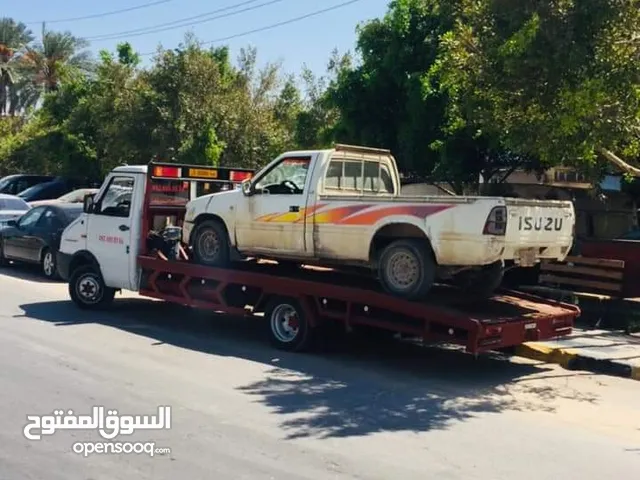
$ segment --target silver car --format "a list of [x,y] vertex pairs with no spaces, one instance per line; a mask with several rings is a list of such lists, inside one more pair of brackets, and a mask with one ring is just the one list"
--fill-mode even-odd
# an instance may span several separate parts
[[32,208],[31,206],[26,202],[17,196],[6,194],[0,194],[0,226],[10,220],[19,218]]

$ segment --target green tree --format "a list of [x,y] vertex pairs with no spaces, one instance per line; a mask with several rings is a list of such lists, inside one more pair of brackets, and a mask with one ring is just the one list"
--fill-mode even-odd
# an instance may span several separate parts
[[21,61],[20,53],[34,38],[32,33],[24,23],[19,23],[10,18],[0,18],[0,116],[9,115],[13,116],[30,103],[21,93],[19,88],[22,81],[20,59]]
[[84,49],[89,45],[86,40],[76,37],[70,32],[56,32],[46,30],[43,24],[42,41],[33,45],[27,45],[21,61],[30,73],[34,84],[40,88],[42,92],[47,93],[55,91],[59,88],[61,81],[68,75],[76,72],[89,73],[93,67],[90,52]]
[[448,132],[453,133],[467,129],[497,139],[507,149],[518,154],[539,159],[547,166],[563,163],[577,165],[584,170],[598,170],[597,159],[601,153],[625,171],[638,175],[640,170],[627,164],[620,157],[636,158],[639,152],[640,72],[640,10],[636,0],[564,0],[554,1],[526,0],[516,3],[499,0],[462,0],[456,5],[456,24],[443,35],[437,60],[430,71],[429,84],[448,96],[447,112]]

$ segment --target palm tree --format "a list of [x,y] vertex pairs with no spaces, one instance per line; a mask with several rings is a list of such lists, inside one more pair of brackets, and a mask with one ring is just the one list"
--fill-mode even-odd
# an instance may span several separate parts
[[69,32],[58,32],[46,31],[43,24],[42,41],[32,46],[27,46],[22,58],[24,65],[31,73],[31,78],[34,84],[40,87],[44,93],[56,91],[64,77],[70,72],[89,73],[92,69],[93,64],[90,52],[84,49],[89,45],[86,40],[74,36]]
[[20,51],[26,47],[34,38],[32,33],[24,23],[17,23],[12,18],[0,18],[0,116],[7,115],[13,115],[20,109],[21,103],[20,92],[18,86],[21,82],[20,67]]

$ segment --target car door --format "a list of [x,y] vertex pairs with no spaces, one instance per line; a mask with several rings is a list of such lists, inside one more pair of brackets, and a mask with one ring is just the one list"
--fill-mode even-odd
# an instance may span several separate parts
[[[130,250],[131,242],[136,240],[132,238],[132,221],[133,213],[132,206],[136,178],[136,174],[118,174],[112,176],[102,194],[96,200],[91,214],[87,216],[87,245],[99,263],[105,284],[111,287],[130,289]],[[140,175],[138,181],[144,181]]]
[[18,220],[15,228],[13,229],[4,236],[4,251],[6,256],[10,258],[26,261],[33,261],[30,247],[29,246],[29,238],[33,233],[35,227],[46,208],[45,206],[40,207],[36,207],[32,209]]
[[242,250],[260,253],[268,253],[289,254],[293,256],[306,256],[311,252],[307,252],[304,238],[305,214],[311,156],[285,157],[254,181],[251,195],[240,197],[236,222],[236,232],[238,247]]
[[44,248],[52,245],[54,239],[57,233],[63,226],[63,221],[55,208],[51,207],[47,207],[35,225],[31,233],[26,238],[26,245],[30,261],[39,262],[42,258],[42,253]]

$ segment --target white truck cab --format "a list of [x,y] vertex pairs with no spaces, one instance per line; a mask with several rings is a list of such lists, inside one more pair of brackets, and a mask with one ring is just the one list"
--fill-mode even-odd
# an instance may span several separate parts
[[65,280],[71,280],[71,276],[81,276],[69,284],[77,286],[69,294],[83,298],[83,303],[91,304],[109,301],[117,289],[136,290],[139,278],[136,262],[140,245],[142,216],[142,206],[144,199],[147,170],[147,166],[124,166],[116,168],[108,175],[97,194],[85,197],[84,213],[68,226],[63,233],[57,258],[59,275]]
[[[253,172],[249,170],[165,164],[120,166],[110,172],[97,193],[85,196],[83,214],[66,227],[62,235],[56,258],[58,272],[61,278],[69,282],[69,292],[75,303],[82,307],[90,308],[110,302],[118,290],[138,291],[140,284],[140,269],[138,265],[138,257],[148,245],[149,233],[156,230],[162,230],[167,220],[178,223],[187,201],[206,193],[239,187],[242,180]],[[174,212],[167,214],[149,214],[152,205],[164,212]]]

